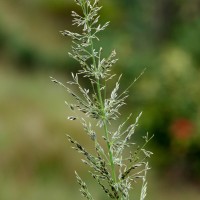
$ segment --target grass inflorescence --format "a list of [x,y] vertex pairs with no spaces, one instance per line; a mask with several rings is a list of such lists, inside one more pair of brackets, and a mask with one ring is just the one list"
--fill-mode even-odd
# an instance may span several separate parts
[[[142,186],[140,200],[145,199],[147,186],[146,178],[146,174],[149,169],[148,160],[152,153],[144,149],[150,139],[147,134],[144,138],[144,145],[139,146],[131,140],[142,114],[142,111],[131,125],[126,125],[131,119],[132,115],[128,116],[125,122],[121,123],[115,131],[111,130],[112,122],[120,117],[120,113],[119,109],[124,105],[128,96],[128,90],[143,73],[137,78],[133,82],[128,88],[121,93],[119,91],[121,74],[109,96],[106,90],[106,83],[116,75],[111,73],[112,66],[117,62],[116,53],[114,49],[108,57],[104,58],[102,54],[103,49],[101,46],[97,51],[94,47],[94,43],[99,41],[98,33],[103,31],[109,24],[107,21],[104,25],[99,24],[99,12],[102,8],[99,4],[99,0],[75,0],[75,3],[82,9],[82,15],[72,11],[73,24],[82,28],[82,32],[78,33],[72,32],[67,30],[61,31],[62,35],[71,37],[73,43],[71,52],[69,52],[69,56],[78,61],[81,67],[77,73],[72,73],[72,81],[68,81],[66,85],[51,77],[52,81],[64,87],[67,91],[75,100],[73,103],[65,102],[69,108],[73,111],[77,110],[83,113],[85,117],[80,117],[79,115],[69,116],[68,120],[79,120],[88,136],[93,143],[95,153],[91,153],[78,142],[68,135],[67,136],[74,149],[83,155],[82,162],[86,164],[90,169],[89,173],[97,182],[101,188],[110,199],[115,199],[128,200],[130,197],[130,191],[133,185],[138,179],[142,179]],[[90,200],[94,199],[88,189],[87,185],[80,177],[77,172],[74,173],[81,188],[80,191],[85,198]],[[83,87],[80,82],[80,78],[84,78],[88,80],[92,89],[88,89]],[[93,123],[89,119],[94,119],[100,131],[96,131]],[[77,94],[74,90],[70,88],[70,85],[77,86],[79,93]],[[102,144],[103,141],[106,145]]]

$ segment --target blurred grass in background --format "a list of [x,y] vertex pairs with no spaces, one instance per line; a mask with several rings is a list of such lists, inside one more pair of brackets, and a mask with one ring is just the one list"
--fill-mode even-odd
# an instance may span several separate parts
[[[43,199],[80,199],[78,188],[73,174],[75,168],[83,174],[88,170],[80,162],[79,156],[69,148],[65,133],[72,133],[77,140],[84,140],[81,127],[76,123],[67,123],[68,111],[65,107],[64,100],[69,98],[62,88],[58,88],[50,82],[49,76],[57,77],[64,81],[68,80],[70,72],[78,69],[77,63],[68,57],[67,53],[70,49],[70,40],[59,35],[59,30],[72,29],[70,12],[77,9],[73,1],[59,0],[22,0],[18,1],[10,0],[1,0],[0,5],[0,199],[4,200]],[[155,136],[151,143],[151,148],[154,152],[153,160],[151,164],[153,169],[149,176],[149,199],[159,200],[172,199],[176,200],[199,199],[200,175],[200,88],[200,4],[198,0],[185,1],[161,0],[130,1],[126,0],[102,0],[103,7],[101,21],[111,20],[111,26],[105,31],[100,44],[104,47],[105,54],[114,48],[119,56],[119,60],[114,69],[116,73],[123,73],[122,88],[125,88],[147,66],[146,72],[131,90],[127,108],[121,111],[125,118],[131,109],[136,116],[139,111],[143,110],[143,116],[141,120],[137,138],[147,131]],[[94,188],[97,199],[105,199],[93,184],[92,180],[88,177],[89,184]]]

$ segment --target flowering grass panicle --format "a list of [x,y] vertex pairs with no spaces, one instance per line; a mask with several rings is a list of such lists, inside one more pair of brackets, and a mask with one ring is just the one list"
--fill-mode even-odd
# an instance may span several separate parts
[[[130,191],[139,178],[142,180],[142,186],[140,200],[145,200],[147,185],[146,178],[146,174],[149,169],[147,159],[153,154],[149,151],[145,150],[146,145],[150,139],[147,134],[144,138],[144,144],[140,146],[133,142],[132,137],[135,133],[135,131],[142,113],[139,114],[134,123],[127,125],[127,122],[131,120],[131,115],[128,116],[125,122],[121,123],[115,131],[111,130],[112,121],[117,120],[120,116],[119,109],[123,106],[128,95],[128,90],[142,74],[137,78],[133,82],[129,87],[119,94],[119,90],[121,74],[109,96],[106,90],[106,83],[116,75],[111,73],[112,66],[117,62],[115,49],[112,51],[109,56],[104,58],[102,55],[103,47],[94,48],[94,43],[99,41],[98,33],[103,31],[109,24],[109,21],[102,25],[98,23],[100,17],[98,13],[102,8],[99,4],[99,0],[75,0],[75,3],[82,9],[82,15],[72,11],[73,24],[82,28],[82,32],[78,33],[72,32],[67,30],[61,31],[62,35],[71,37],[73,43],[71,52],[69,52],[69,56],[79,62],[81,67],[77,73],[72,73],[72,81],[68,81],[66,85],[51,77],[52,81],[64,87],[66,90],[74,99],[74,103],[65,102],[68,107],[73,111],[79,111],[84,113],[84,118],[77,115],[67,117],[70,120],[79,120],[83,126],[84,131],[85,131],[94,145],[94,154],[91,153],[78,142],[68,135],[68,139],[76,151],[83,155],[82,162],[86,164],[90,169],[89,173],[96,180],[100,187],[110,199],[115,199],[128,200],[130,197]],[[90,200],[94,199],[88,189],[87,185],[80,177],[77,172],[74,173],[81,188],[80,191],[85,198]],[[81,77],[87,79],[92,89],[84,88],[79,81]],[[94,131],[94,124],[87,119],[93,118],[100,131]],[[71,89],[70,85],[76,86],[79,91],[78,93]],[[102,144],[103,141],[106,145]]]

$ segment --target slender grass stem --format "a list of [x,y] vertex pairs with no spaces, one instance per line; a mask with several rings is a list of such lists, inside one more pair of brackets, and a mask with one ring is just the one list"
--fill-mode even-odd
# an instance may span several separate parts
[[[106,115],[106,113],[105,109],[101,92],[101,84],[99,79],[97,78],[96,77],[97,91],[98,97],[101,108],[102,115],[101,115],[103,123],[104,128],[104,132],[107,142],[106,141],[109,154],[111,170],[112,176],[115,183],[117,182],[116,174],[115,169],[115,167],[113,159],[113,155],[111,150],[111,146],[109,136],[107,123],[105,113]],[[95,57],[93,51],[94,53],[94,46],[92,38],[91,32],[89,32],[90,43],[91,47],[91,52],[93,64],[96,71],[97,71],[97,66]],[[84,3],[83,2],[82,7],[81,5],[85,18],[86,18],[88,14],[87,12],[88,12],[86,7]],[[90,24],[87,22],[86,21],[88,27],[90,27]]]

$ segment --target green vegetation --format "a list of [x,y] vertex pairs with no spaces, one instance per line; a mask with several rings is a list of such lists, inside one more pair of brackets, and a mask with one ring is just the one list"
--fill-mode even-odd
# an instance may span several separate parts
[[[142,112],[137,116],[134,123],[127,125],[128,121],[132,121],[131,113],[127,115],[127,119],[123,122],[119,122],[119,126],[115,124],[116,128],[112,130],[113,121],[118,121],[121,114],[120,109],[125,103],[130,89],[140,76],[134,79],[130,85],[123,92],[119,93],[121,74],[115,83],[114,87],[108,96],[107,86],[116,74],[111,73],[113,65],[117,62],[116,53],[114,49],[107,58],[103,58],[103,47],[96,47],[98,50],[95,49],[95,45],[99,40],[99,33],[105,30],[109,23],[108,21],[102,25],[99,22],[100,17],[99,12],[102,8],[99,4],[99,0],[89,1],[91,0],[75,0],[75,2],[82,10],[81,15],[72,10],[73,19],[72,24],[82,28],[81,33],[72,32],[67,30],[61,31],[62,35],[71,37],[73,43],[71,52],[69,52],[69,56],[79,62],[81,68],[74,74],[72,71],[72,81],[68,81],[66,85],[51,77],[53,82],[60,85],[65,88],[68,93],[74,98],[72,103],[65,102],[74,115],[67,118],[72,121],[77,120],[82,124],[84,130],[89,137],[88,139],[93,142],[93,149],[96,153],[91,153],[78,142],[68,135],[67,136],[74,149],[85,157],[81,161],[90,168],[89,172],[100,186],[104,193],[111,199],[115,199],[128,200],[134,197],[130,197],[130,191],[134,186],[138,179],[142,179],[142,184],[141,189],[140,200],[144,200],[147,192],[147,184],[146,175],[149,168],[148,160],[153,152],[145,150],[146,144],[150,141],[152,137],[144,136],[144,144],[140,145],[132,140],[139,122]],[[90,200],[95,199],[88,189],[87,185],[75,171],[76,178],[81,188],[80,191],[83,197]],[[80,82],[86,78],[89,83],[90,89],[84,87]],[[78,94],[70,87],[76,86],[80,94]],[[85,115],[82,117],[75,112],[78,111],[82,112]],[[95,126],[100,128],[95,131]],[[91,122],[95,119],[95,125]]]
[[[199,194],[194,192],[199,183],[200,163],[199,155],[200,147],[200,125],[199,121],[200,115],[200,95],[199,91],[200,79],[200,49],[199,45],[200,21],[199,0],[168,1],[162,0],[157,1],[101,0],[104,7],[101,12],[101,23],[107,20],[112,21],[110,28],[105,30],[104,39],[98,45],[105,47],[104,52],[107,56],[112,48],[121,56],[114,69],[114,73],[118,74],[123,73],[123,85],[122,89],[127,87],[134,77],[135,77],[147,66],[145,74],[130,91],[130,96],[127,103],[128,108],[121,113],[125,120],[127,112],[139,113],[143,109],[143,116],[138,130],[143,136],[147,130],[154,135],[150,148],[158,156],[153,158],[151,165],[159,175],[159,177],[150,174],[150,182],[160,189],[158,194],[155,189],[150,188],[149,199],[164,199],[166,195],[171,199],[199,199]],[[76,184],[72,175],[73,169],[80,165],[71,158],[70,168],[66,160],[73,152],[67,146],[65,133],[70,129],[72,133],[79,132],[80,127],[76,124],[68,123],[65,107],[62,103],[64,98],[69,99],[68,95],[64,95],[62,89],[52,87],[48,77],[53,75],[63,81],[68,80],[70,72],[78,70],[78,64],[67,57],[67,52],[70,47],[70,41],[60,36],[58,31],[69,27],[70,30],[75,31],[71,26],[70,10],[78,11],[72,0],[67,1],[57,0],[46,1],[32,0],[27,1],[1,0],[0,5],[0,156],[1,186],[0,199],[34,199],[35,194],[43,199],[53,198],[54,188],[59,188],[55,194],[67,197],[69,186]],[[25,184],[27,188],[27,194],[21,195]],[[168,179],[173,180],[174,185],[166,184]],[[43,184],[42,180],[48,177],[48,183]],[[27,177],[24,185],[21,181],[23,177]],[[86,139],[81,135],[81,140]],[[159,183],[164,186],[159,188]],[[87,83],[83,83],[87,88]]]

